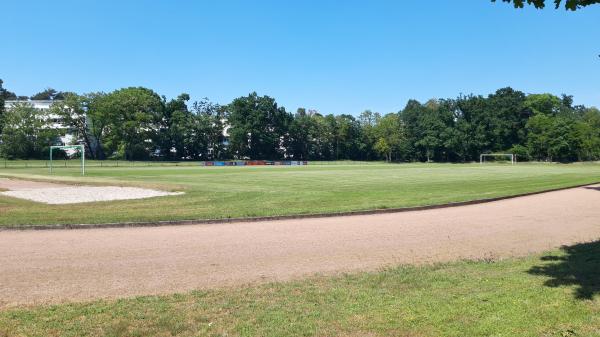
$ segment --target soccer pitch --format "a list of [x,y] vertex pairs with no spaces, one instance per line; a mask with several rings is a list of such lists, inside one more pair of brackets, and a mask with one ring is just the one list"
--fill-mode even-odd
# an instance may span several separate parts
[[165,190],[186,192],[181,195],[147,199],[59,205],[50,205],[0,196],[0,205],[3,215],[0,219],[0,225],[107,223],[122,222],[228,218],[323,213],[431,205],[480,199],[600,182],[600,164],[572,164],[568,165],[548,164],[493,165],[465,164],[339,164],[335,165],[311,165],[304,167],[212,167],[88,167],[86,177],[81,178],[79,168],[57,168],[52,177],[46,168],[1,169],[0,176],[37,180],[53,180],[79,184],[132,186],[159,188]]

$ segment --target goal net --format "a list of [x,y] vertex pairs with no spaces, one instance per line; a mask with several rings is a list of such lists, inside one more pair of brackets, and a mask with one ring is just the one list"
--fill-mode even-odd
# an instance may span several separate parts
[[53,155],[56,150],[61,150],[65,152],[68,157],[80,157],[81,174],[85,176],[85,149],[84,145],[68,145],[66,146],[51,146],[49,152],[49,163],[50,173],[52,174],[54,170],[55,166],[55,160],[53,160]]
[[516,164],[516,157],[514,154],[508,153],[493,153],[489,154],[481,154],[480,157],[480,162],[481,164],[489,162],[500,163],[505,163]]

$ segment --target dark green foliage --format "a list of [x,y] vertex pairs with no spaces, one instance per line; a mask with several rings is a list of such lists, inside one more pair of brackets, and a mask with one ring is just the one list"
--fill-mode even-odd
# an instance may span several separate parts
[[15,93],[3,88],[3,82],[0,78],[0,102],[4,102],[6,100],[14,100],[18,99],[18,97]]
[[5,110],[5,99],[3,93],[4,95],[5,90],[2,85],[3,85],[3,82],[0,78],[0,135],[2,134],[3,122],[3,118]]
[[228,121],[231,127],[229,131],[230,135],[231,149],[233,155],[239,158],[262,159],[278,159],[283,157],[284,153],[284,145],[288,142],[287,135],[287,130],[293,118],[291,114],[287,113],[283,107],[279,107],[273,98],[266,96],[259,97],[255,92],[247,96],[234,99],[228,106]]
[[[462,95],[454,99],[432,99],[423,104],[410,99],[404,109],[384,116],[368,110],[355,117],[349,114],[323,115],[300,107],[295,114],[289,113],[272,98],[254,93],[235,99],[225,107],[205,100],[188,105],[189,95],[184,93],[169,101],[148,88],[132,88],[119,89],[109,94],[95,93],[81,95],[49,89],[33,97],[54,99],[52,114],[60,116],[65,128],[59,132],[75,134],[77,143],[86,145],[91,159],[120,158],[131,160],[285,159],[304,160],[365,160],[461,162],[478,161],[480,154],[505,152],[517,154],[518,160],[554,161],[563,162],[600,160],[600,110],[573,104],[573,96],[564,95],[560,97],[547,93],[527,95],[510,87],[502,88],[487,96]],[[14,98],[14,94],[0,88],[0,99]]]
[[3,82],[1,78],[0,81],[0,135],[2,134],[3,122],[3,117],[6,110],[5,109],[5,101],[8,100],[16,100],[17,96],[12,92],[8,91],[7,89],[3,88]]
[[73,131],[77,137],[77,142],[85,145],[87,155],[92,159],[100,158],[99,153],[90,125],[94,118],[94,112],[89,110],[90,102],[95,97],[91,95],[78,95],[74,93],[64,93],[61,100],[54,102],[50,110],[51,114],[58,116],[62,119],[63,125]]
[[19,158],[47,158],[49,146],[59,144],[59,130],[45,127],[48,119],[46,112],[35,108],[28,103],[25,102],[16,104],[2,116],[4,126],[0,141],[0,156],[10,159]]
[[65,93],[61,92],[57,92],[54,88],[48,88],[43,91],[36,94],[30,97],[31,100],[63,100],[65,97]]
[[193,103],[191,112],[188,108],[186,103],[189,99],[189,95],[183,94],[176,99],[166,103],[164,113],[160,123],[158,138],[158,146],[160,155],[165,159],[174,160],[196,160],[219,159],[223,154],[223,112],[220,106],[205,100]]
[[150,159],[156,147],[156,138],[159,126],[164,110],[164,103],[160,96],[150,89],[139,87],[131,87],[112,92],[102,98],[104,112],[108,117],[111,124],[110,132],[106,135],[106,146],[114,156],[130,160]]
[[[573,11],[591,5],[600,3],[600,0],[565,0],[564,5],[565,9]],[[546,0],[502,0],[502,2],[512,3],[515,8],[523,8],[525,3],[529,5],[534,5],[538,9],[543,9],[546,4]],[[556,10],[560,7],[563,2],[562,0],[553,0]],[[496,2],[496,0],[491,0],[492,2]]]

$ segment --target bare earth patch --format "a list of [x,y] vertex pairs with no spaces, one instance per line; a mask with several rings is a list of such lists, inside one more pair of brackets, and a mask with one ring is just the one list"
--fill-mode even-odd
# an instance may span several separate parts
[[70,185],[46,182],[30,181],[14,179],[0,178],[0,189],[5,190],[13,191],[20,190],[27,190],[45,188],[62,187],[66,187]]
[[0,193],[1,195],[49,204],[67,204],[93,202],[138,199],[164,196],[177,195],[182,192],[168,192],[150,189],[130,187],[102,186],[78,186],[64,185],[53,183],[0,179],[0,188],[9,189]]
[[236,286],[251,283],[296,279],[315,274],[331,274],[376,269],[392,265],[443,262],[461,259],[483,259],[519,256],[546,251],[555,247],[600,239],[600,187],[577,188],[482,204],[434,210],[357,216],[206,225],[136,228],[0,232],[0,307],[22,305],[181,292],[196,289]]

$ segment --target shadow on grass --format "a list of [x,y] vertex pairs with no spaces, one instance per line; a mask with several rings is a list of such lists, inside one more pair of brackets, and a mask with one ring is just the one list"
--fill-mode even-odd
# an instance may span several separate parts
[[600,241],[599,241],[569,246],[565,246],[560,249],[565,253],[541,257],[542,265],[532,267],[528,272],[534,275],[542,275],[551,278],[544,283],[548,287],[571,286],[575,286],[574,296],[578,299],[592,299],[596,294],[600,294]]

